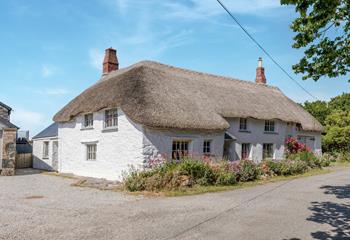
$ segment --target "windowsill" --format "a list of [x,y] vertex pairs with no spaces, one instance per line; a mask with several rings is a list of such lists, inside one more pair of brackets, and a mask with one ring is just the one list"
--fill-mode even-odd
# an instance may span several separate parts
[[264,131],[264,134],[267,134],[278,135],[278,132],[272,132]]
[[118,131],[118,127],[116,126],[112,127],[108,127],[103,129],[102,132],[113,132]]
[[93,126],[88,126],[90,127],[83,127],[79,130],[83,130],[81,131],[86,130],[93,130],[94,129]]
[[241,130],[240,128],[239,132],[247,133],[251,133],[251,131],[247,130],[242,130],[244,129]]

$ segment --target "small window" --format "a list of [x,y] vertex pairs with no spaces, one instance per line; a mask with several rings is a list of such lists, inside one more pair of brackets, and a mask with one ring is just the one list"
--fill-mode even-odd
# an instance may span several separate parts
[[241,159],[243,160],[244,159],[249,159],[251,145],[248,143],[242,143]]
[[118,126],[118,114],[117,109],[110,109],[105,111],[105,128],[116,127]]
[[263,146],[263,159],[272,158],[273,158],[273,144],[269,143],[264,143]]
[[271,120],[266,120],[265,122],[265,126],[264,131],[267,132],[275,132],[275,122]]
[[211,140],[205,140],[203,143],[203,154],[210,155],[211,153]]
[[97,146],[96,144],[88,144],[87,146],[86,144],[87,152],[87,160],[96,160],[96,156]]
[[93,125],[93,114],[91,113],[89,114],[85,114],[84,117],[84,126],[85,128],[90,127],[94,126]]
[[189,141],[173,141],[172,148],[172,159],[176,160],[180,160],[187,156],[188,156],[189,150]]
[[49,143],[50,142],[47,141],[43,142],[43,157],[44,159],[48,159],[49,157]]
[[239,127],[240,130],[247,130],[247,119],[245,118],[240,118],[240,122]]

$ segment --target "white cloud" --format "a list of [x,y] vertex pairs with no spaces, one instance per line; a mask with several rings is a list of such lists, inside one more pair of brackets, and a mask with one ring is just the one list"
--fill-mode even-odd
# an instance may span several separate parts
[[36,90],[35,92],[42,95],[59,96],[65,95],[69,93],[69,91],[65,89],[61,88],[44,88],[46,89]]
[[102,68],[102,65],[104,56],[103,52],[97,49],[90,49],[89,51],[90,65],[95,68],[99,70],[103,69]]
[[[226,14],[224,10],[215,0],[192,0],[192,4],[177,2],[167,2],[163,4],[170,9],[168,17],[176,17],[182,19],[202,19],[214,16],[221,14]],[[281,6],[279,0],[236,0],[234,1],[222,1],[229,10],[233,13],[259,15],[266,13],[266,11],[275,9]]]
[[11,122],[12,122],[23,130],[38,131],[39,131],[43,124],[43,123],[46,119],[44,115],[40,113],[16,107],[14,111],[12,112],[11,117]]
[[42,77],[46,78],[50,77],[56,73],[57,68],[52,66],[46,65],[47,64],[43,65],[41,69],[41,73]]

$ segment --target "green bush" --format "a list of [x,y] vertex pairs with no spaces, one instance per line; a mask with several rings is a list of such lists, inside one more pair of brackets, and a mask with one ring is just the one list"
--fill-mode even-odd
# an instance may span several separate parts
[[217,185],[232,185],[236,183],[237,183],[237,177],[235,173],[231,171],[223,164],[220,168],[215,174],[216,182]]
[[178,169],[182,175],[185,175],[190,177],[194,182],[199,184],[202,185],[209,185],[214,183],[215,181],[213,170],[210,166],[210,165],[205,163],[201,161],[189,159],[186,159],[180,163],[179,164]]
[[292,175],[301,174],[307,171],[308,169],[309,168],[307,163],[303,161],[297,160],[282,160],[281,163],[281,175],[288,176],[288,175]]
[[261,174],[261,172],[258,167],[253,161],[247,160],[241,160],[239,166],[239,170],[237,174],[238,176],[239,181],[244,182],[251,181],[255,180],[259,178]]
[[282,161],[266,160],[264,161],[263,161],[261,165],[265,164],[266,165],[268,169],[267,170],[269,175],[282,175]]
[[332,154],[335,156],[337,162],[350,162],[350,152],[338,152],[340,153],[336,153]]
[[314,153],[313,152],[305,151],[300,151],[300,152],[293,154],[291,154],[288,156],[288,160],[302,161],[308,165],[306,166],[312,167],[310,168],[321,167],[321,163],[320,158],[316,157]]
[[143,176],[142,172],[141,172],[131,169],[128,175],[126,176],[124,176],[123,182],[126,189],[132,192],[137,191],[144,191],[146,188],[146,180],[147,178]]

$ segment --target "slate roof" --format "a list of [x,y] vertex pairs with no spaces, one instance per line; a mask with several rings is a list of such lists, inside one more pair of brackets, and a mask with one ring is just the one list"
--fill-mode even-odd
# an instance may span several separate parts
[[5,108],[10,111],[12,111],[12,108],[5,104],[0,101],[0,106],[4,107]]
[[48,127],[46,128],[38,134],[31,139],[34,139],[44,138],[53,137],[57,137],[58,135],[58,123],[54,123],[52,124]]
[[13,124],[9,121],[8,120],[1,117],[0,118],[0,123],[6,127],[9,128],[15,128],[19,129],[19,127],[17,127],[17,126]]

